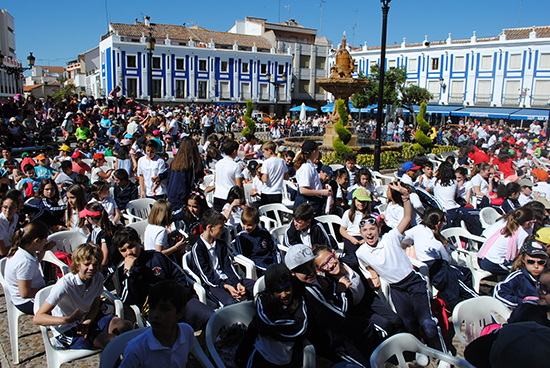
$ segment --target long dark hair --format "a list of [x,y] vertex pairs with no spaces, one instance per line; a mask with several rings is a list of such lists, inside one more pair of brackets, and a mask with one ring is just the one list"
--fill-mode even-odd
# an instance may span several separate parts
[[436,176],[437,180],[439,181],[441,186],[450,186],[456,179],[456,177],[455,172],[453,167],[450,163],[446,162],[442,162],[439,167]]
[[36,239],[46,239],[49,234],[49,228],[43,223],[39,221],[33,221],[28,224],[23,228],[18,230],[14,233],[11,246],[7,257],[12,257],[19,248],[26,249]]
[[[443,223],[445,219],[445,213],[438,208],[430,207],[425,212],[423,218],[423,225],[432,230],[435,238],[439,241],[444,245],[447,243],[447,239],[442,235],[441,235],[440,231],[442,227],[440,223]],[[440,224],[440,226],[437,225]]]
[[190,137],[186,137],[181,140],[179,149],[173,159],[171,166],[171,171],[184,171],[193,168],[196,174],[203,170],[201,157],[195,140]]
[[44,190],[46,185],[50,184],[53,186],[54,190],[54,194],[52,198],[47,198],[48,201],[51,201],[57,204],[58,203],[60,199],[60,195],[58,187],[54,180],[50,178],[46,178],[48,179],[43,179],[34,196],[36,198],[45,198],[44,195]]

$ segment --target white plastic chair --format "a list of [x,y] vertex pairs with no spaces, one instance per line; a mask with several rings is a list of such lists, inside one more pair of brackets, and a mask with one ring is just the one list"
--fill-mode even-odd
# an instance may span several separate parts
[[466,361],[434,349],[428,347],[423,344],[412,335],[407,333],[400,333],[386,339],[382,344],[377,347],[370,357],[370,366],[373,368],[384,368],[387,360],[395,355],[398,361],[399,367],[403,368],[407,368],[408,366],[403,354],[405,352],[417,352],[442,361],[447,362],[459,368],[476,368]]
[[253,184],[251,183],[247,183],[243,184],[243,190],[245,194],[245,199],[247,204],[250,205],[257,200],[252,195],[251,197],[250,192],[253,188]]
[[144,233],[148,224],[148,220],[140,220],[142,221],[133,222],[127,225],[129,227],[133,228],[137,231],[139,235],[143,242]]
[[106,156],[105,159],[106,163],[105,166],[106,166],[110,169],[114,169],[115,167],[115,165],[116,157],[110,156]]
[[132,200],[128,203],[126,213],[122,216],[127,219],[129,224],[133,223],[138,221],[147,220],[150,213],[152,207],[156,201],[151,198],[142,198],[138,199]]
[[[54,336],[50,339],[47,326],[40,326],[41,331],[45,347],[48,368],[59,368],[64,363],[70,362],[97,354],[102,351],[98,349],[91,350],[85,349],[58,349],[53,346],[58,346],[57,341],[53,344],[51,342],[55,340]],[[53,285],[42,289],[35,295],[34,312],[36,314],[50,293]]]
[[219,303],[215,300],[212,300],[208,298],[206,291],[202,285],[202,281],[199,276],[194,273],[191,266],[193,262],[191,256],[192,256],[191,252],[186,252],[182,257],[182,264],[183,268],[187,274],[190,278],[189,282],[193,282],[193,286],[199,298],[202,303],[212,307],[213,309],[220,307]]
[[[397,313],[396,309],[392,301],[391,296],[391,291],[389,282],[385,279],[379,275],[380,286],[377,291],[378,297],[394,310],[393,311]],[[365,278],[369,279],[371,276],[370,272],[364,263],[359,259],[359,268]]]
[[[248,326],[256,312],[254,307],[252,301],[248,301],[227,306],[218,310],[209,320],[206,329],[205,337],[208,350],[213,361],[218,368],[226,368],[215,347],[215,342],[220,332],[223,327],[228,327],[235,323],[240,322]],[[304,342],[303,357],[303,368],[315,368],[316,362],[315,349],[307,340]]]
[[452,242],[452,246],[448,246],[453,250],[451,254],[451,259],[453,264],[467,267],[472,272],[472,282],[474,290],[479,294],[480,284],[482,279],[492,276],[490,272],[484,270],[479,267],[477,259],[477,250],[467,250],[462,248],[462,243],[460,242],[460,238],[464,238],[468,241],[470,249],[477,249],[478,243],[483,243],[486,239],[482,237],[476,236],[470,233],[465,228],[450,228],[448,229],[442,230],[441,234]]
[[[501,302],[495,298],[490,296],[482,296],[465,300],[456,305],[453,311],[452,318],[455,334],[465,346],[474,340],[479,337],[484,327],[493,323],[505,323],[511,314],[510,310]],[[462,332],[462,327],[464,323],[465,336]]]
[[61,231],[56,233],[52,234],[48,237],[48,241],[56,241],[56,246],[52,249],[55,250],[64,251],[72,255],[72,251],[77,248],[80,244],[86,243],[87,239],[81,232],[77,231]]
[[292,209],[294,205],[294,201],[291,200],[288,192],[288,188],[290,188],[296,191],[297,191],[297,187],[295,184],[288,180],[284,180],[283,182],[282,203],[284,205],[290,209]]
[[284,256],[288,250],[288,247],[287,247],[283,245],[285,233],[289,226],[285,225],[270,230],[270,232],[276,243],[282,258],[284,259]]
[[339,169],[344,168],[344,166],[340,164],[333,164],[328,166],[332,169],[333,172]]
[[482,226],[484,229],[495,223],[497,219],[502,216],[493,208],[491,207],[486,207],[482,209],[481,209],[479,214],[479,218]]
[[323,215],[315,218],[319,222],[327,224],[329,229],[330,233],[336,242],[337,242],[339,249],[343,251],[344,247],[344,243],[342,242],[338,242],[339,237],[336,235],[340,235],[335,232],[340,229],[341,222],[341,218],[335,215]]
[[[259,211],[261,216],[265,216],[275,220],[277,224],[275,225],[278,227],[284,225],[283,221],[283,217],[281,213],[285,213],[290,215],[292,218],[293,212],[281,203],[270,204],[264,205],[259,207]],[[270,217],[268,214],[273,213],[275,217]]]
[[264,276],[261,276],[255,283],[253,289],[253,294],[254,300],[260,291],[266,290],[265,289],[265,280]]
[[[123,354],[126,347],[129,342],[143,333],[147,331],[150,327],[146,327],[129,331],[118,336],[110,342],[103,351],[101,356],[99,368],[114,368],[119,357]],[[195,356],[204,368],[214,368],[211,362],[210,362],[201,348],[199,342],[194,338],[193,345],[189,352]]]
[[376,196],[380,199],[384,199],[387,203],[387,195],[388,185],[380,185],[376,187],[375,186]]

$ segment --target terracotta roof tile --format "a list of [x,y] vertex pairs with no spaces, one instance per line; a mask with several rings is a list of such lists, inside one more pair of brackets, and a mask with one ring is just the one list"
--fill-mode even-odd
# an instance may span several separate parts
[[[231,46],[235,44],[245,47],[253,47],[254,43],[258,49],[270,49],[271,45],[266,39],[260,36],[253,36],[223,32],[211,31],[200,28],[189,28],[182,26],[151,23],[152,33],[155,38],[165,39],[167,35],[171,40],[189,41],[191,37],[196,42],[200,42],[208,44],[212,41],[218,45],[227,46]],[[110,23],[111,28],[121,36],[141,37],[143,33],[146,37],[151,29],[143,23],[132,24]]]
[[[528,28],[522,28],[504,29],[504,33],[505,33],[508,40],[525,39],[529,39],[529,34],[533,31],[533,26]],[[550,26],[544,26],[540,27],[534,27],[537,34],[537,38],[550,38]]]

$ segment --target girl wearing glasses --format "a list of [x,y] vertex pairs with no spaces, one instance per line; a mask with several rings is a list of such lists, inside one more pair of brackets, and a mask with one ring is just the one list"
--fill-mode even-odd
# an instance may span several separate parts
[[8,194],[2,199],[2,203],[0,215],[0,258],[7,255],[12,245],[12,239],[17,227],[19,218],[18,212],[19,206],[19,200],[16,195]]
[[381,233],[380,225],[375,217],[369,216],[362,220],[360,224],[360,230],[365,242],[356,252],[357,258],[370,272],[370,279],[376,289],[380,286],[379,277],[383,277],[390,285],[392,301],[398,314],[402,319],[407,332],[412,333],[419,337],[422,333],[414,326],[418,324],[426,336],[428,345],[433,348],[446,352],[443,337],[432,315],[429,302],[430,298],[426,281],[420,274],[415,271],[409,258],[404,251],[401,244],[404,239],[404,234],[413,218],[413,209],[409,199],[409,193],[406,187],[399,182],[395,184],[388,183],[389,190],[399,194],[403,202],[403,215],[401,220],[392,230],[380,237]]
[[523,207],[515,211],[508,213],[500,218],[483,232],[483,236],[488,237],[478,253],[478,263],[481,268],[496,275],[508,275],[511,267],[521,247],[531,231],[533,224],[534,215],[533,210]]
[[539,274],[539,280],[536,285],[536,293],[539,298],[525,298],[512,313],[507,323],[513,323],[531,321],[535,322],[543,326],[550,327],[550,269],[546,268]]
[[526,300],[536,300],[538,298],[537,289],[537,285],[541,273],[545,268],[549,257],[546,251],[546,246],[535,240],[530,240],[525,243],[521,249],[521,252],[516,259],[512,267],[512,273],[503,281],[497,284],[494,290],[494,297],[498,299],[510,308],[515,308]]

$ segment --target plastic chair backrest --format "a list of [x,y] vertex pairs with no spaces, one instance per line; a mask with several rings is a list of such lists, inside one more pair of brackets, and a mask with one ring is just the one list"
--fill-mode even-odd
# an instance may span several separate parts
[[182,265],[184,270],[191,276],[194,281],[200,285],[202,285],[202,281],[199,276],[194,273],[192,267],[192,253],[190,252],[186,252],[182,257]]
[[340,164],[333,164],[328,166],[332,167],[331,168],[333,172],[339,169],[344,168],[344,166]]
[[370,358],[370,366],[373,368],[384,368],[387,360],[395,355],[398,361],[398,366],[402,368],[408,367],[407,363],[403,354],[405,352],[417,352],[449,363],[460,368],[476,368],[466,361],[434,349],[428,347],[423,344],[412,335],[407,333],[399,333],[387,339],[375,349]]
[[[465,300],[456,305],[453,311],[452,319],[456,335],[462,343],[466,346],[472,341],[479,337],[484,327],[493,323],[502,323],[506,322],[510,315],[510,310],[500,301],[490,296],[482,296]],[[462,334],[462,325],[464,324],[465,335]]]
[[110,156],[106,156],[108,157],[105,157],[106,164],[110,169],[114,169],[115,165],[116,157]]
[[142,221],[134,222],[127,225],[129,227],[133,228],[137,231],[139,235],[143,242],[143,239],[145,231],[145,230],[148,224],[148,220],[144,220]]
[[[57,349],[53,346],[48,333],[48,326],[40,326],[46,354],[48,368],[59,368],[61,364],[70,362],[100,353],[102,351],[98,349],[93,350],[83,349]],[[49,295],[54,285],[51,285],[39,290],[35,297],[34,311],[35,315]]]
[[270,233],[277,243],[282,244],[283,244],[284,237],[287,229],[288,229],[288,226],[287,225],[283,225],[270,230]]
[[87,239],[83,234],[77,231],[61,231],[56,233],[52,234],[48,237],[48,241],[55,241],[56,245],[52,250],[57,250],[64,251],[72,255],[72,251],[77,248],[80,244],[86,243]]
[[225,366],[218,353],[215,347],[216,340],[222,327],[228,327],[237,322],[243,323],[243,324],[248,326],[256,312],[251,300],[247,302],[243,302],[227,306],[220,309],[211,316],[207,324],[205,337],[208,350],[213,361],[218,368],[223,368]]
[[265,280],[264,276],[260,276],[262,277],[258,278],[254,285],[253,290],[253,296],[255,299],[259,292],[265,290]]
[[251,205],[254,201],[253,197],[250,194],[251,189],[252,191],[253,184],[251,183],[245,183],[244,185],[243,183],[243,188],[245,195],[246,203],[249,205]]
[[481,246],[487,239],[483,237],[474,235],[467,230],[461,227],[455,227],[442,230],[441,233],[444,237],[450,240],[452,245],[457,248],[463,248],[461,241],[461,237],[462,238],[466,239],[468,244],[468,250],[473,250],[477,251]]
[[497,219],[501,216],[494,208],[490,207],[486,207],[482,209],[481,208],[479,215],[480,221],[482,225],[483,228],[486,228],[495,223]]
[[133,339],[145,332],[149,328],[145,327],[126,332],[118,336],[114,339],[107,345],[103,351],[101,356],[99,368],[114,368],[119,357],[123,354],[126,347],[129,342]]
[[339,232],[341,223],[341,217],[339,217],[335,215],[323,215],[315,218],[318,221],[322,223],[327,224],[330,232],[333,238],[338,242],[339,242],[343,241],[341,236]]
[[260,206],[259,209],[260,215],[265,216],[272,218],[272,216],[269,216],[269,212],[274,214],[274,218],[277,222],[277,226],[281,226],[284,225],[283,221],[283,217],[281,213],[286,213],[292,215],[292,211],[287,208],[287,207],[280,203],[269,204]]
[[141,198],[139,199],[131,200],[127,206],[127,213],[135,217],[139,218],[146,221],[150,213],[152,207],[156,201],[151,198]]
[[19,317],[24,315],[13,303],[11,296],[5,282],[5,269],[8,258],[4,258],[0,260],[0,282],[2,285],[4,292],[7,314],[8,318],[10,343],[12,352],[12,358],[15,364],[19,364],[19,348],[18,344],[19,340]]

